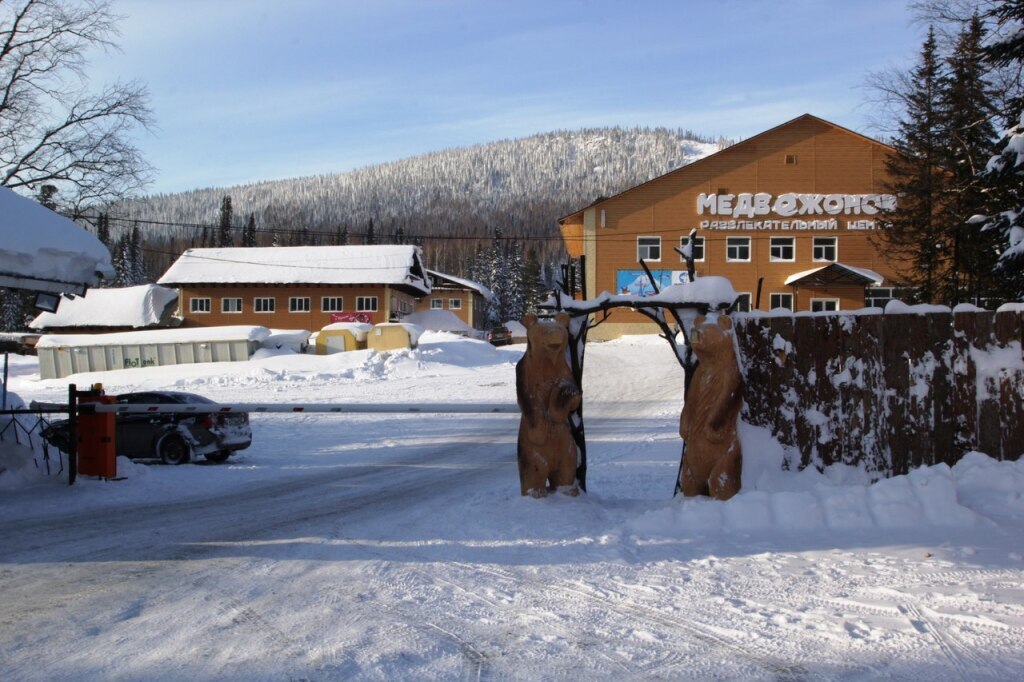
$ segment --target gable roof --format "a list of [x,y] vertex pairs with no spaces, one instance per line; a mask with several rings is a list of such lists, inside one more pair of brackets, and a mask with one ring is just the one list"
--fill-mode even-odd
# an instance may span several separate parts
[[488,301],[494,300],[494,294],[489,288],[477,282],[432,270],[427,271],[436,286],[438,280],[442,280],[455,286],[476,291]]
[[188,249],[157,282],[167,285],[225,284],[382,284],[404,286],[422,294],[430,293],[431,288],[419,247],[411,245],[368,245],[362,246],[245,247]]
[[28,325],[34,329],[44,329],[79,327],[117,327],[136,328],[153,327],[161,324],[169,307],[177,301],[178,295],[175,290],[151,284],[132,287],[101,289],[89,289],[84,296],[62,299],[56,312],[42,312]]
[[884,277],[878,273],[868,269],[848,265],[838,262],[834,262],[828,265],[796,273],[785,279],[784,285],[801,286],[826,286],[834,284],[850,284],[868,286],[879,286],[884,282]]
[[610,197],[598,199],[585,207],[558,219],[560,224],[569,219],[581,214],[587,209],[600,205],[670,176],[697,167],[708,160],[716,158],[724,154],[729,154],[748,145],[756,144],[758,140],[779,130],[802,121],[814,121],[857,137],[867,142],[892,151],[897,151],[893,147],[874,139],[807,113],[797,117],[707,156],[627,189]]

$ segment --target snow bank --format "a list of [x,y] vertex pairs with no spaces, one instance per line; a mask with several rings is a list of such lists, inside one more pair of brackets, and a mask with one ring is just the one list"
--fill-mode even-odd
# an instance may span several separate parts
[[85,326],[126,327],[140,328],[158,325],[167,306],[177,300],[178,295],[176,290],[151,284],[132,287],[103,289],[91,289],[83,296],[62,299],[56,313],[42,312],[31,322],[30,327],[36,329],[45,329],[57,327],[81,327]]
[[429,331],[445,331],[463,334],[471,334],[474,330],[450,311],[444,310],[424,310],[404,316],[403,322],[417,326]]

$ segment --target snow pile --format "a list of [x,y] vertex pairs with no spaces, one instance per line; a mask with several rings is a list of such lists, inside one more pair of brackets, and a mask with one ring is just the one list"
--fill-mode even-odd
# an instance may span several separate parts
[[96,280],[96,271],[108,276],[113,274],[109,251],[97,238],[75,223],[32,200],[20,196],[6,187],[0,187],[0,232],[3,236],[0,247],[0,272],[75,284],[76,289],[83,284],[92,285]]
[[166,308],[178,299],[176,290],[151,284],[132,287],[88,290],[84,296],[62,299],[56,312],[43,312],[34,319],[29,326],[34,329],[45,329],[59,327],[124,327],[137,328],[154,326],[160,323]]
[[175,343],[226,341],[240,340],[253,341],[262,341],[271,335],[270,329],[260,326],[239,325],[235,326],[171,329],[161,329],[103,334],[47,335],[42,336],[37,343],[38,347],[79,346],[77,347],[135,344]]
[[472,334],[474,330],[453,313],[447,310],[424,310],[405,316],[402,321],[432,331],[443,331],[464,334]]

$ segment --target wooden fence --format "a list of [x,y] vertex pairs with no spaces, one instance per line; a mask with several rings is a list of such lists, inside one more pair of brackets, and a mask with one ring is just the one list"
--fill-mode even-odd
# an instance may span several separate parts
[[1023,312],[912,312],[902,313],[840,313],[828,315],[736,316],[737,338],[746,381],[747,421],[770,428],[779,440],[798,449],[801,461],[791,466],[825,466],[835,463],[858,465],[882,477],[905,473],[911,468],[943,462],[951,465],[967,452],[977,449],[999,459],[1018,459],[1024,451],[1024,360],[1022,356]]

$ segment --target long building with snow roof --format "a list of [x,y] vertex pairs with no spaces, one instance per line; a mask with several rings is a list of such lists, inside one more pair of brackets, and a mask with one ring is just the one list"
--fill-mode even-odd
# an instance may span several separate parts
[[[899,268],[877,243],[883,213],[896,208],[897,197],[886,193],[886,159],[895,152],[894,148],[811,115],[806,114],[707,157],[584,208],[558,220],[567,249],[574,259],[584,255],[586,292],[591,298],[605,291],[616,294],[647,294],[654,293],[639,261],[645,260],[660,288],[686,280],[686,262],[674,248],[686,246],[691,229],[698,229],[693,245],[696,276],[726,276],[740,295],[740,310],[786,308],[796,311],[831,311],[881,305],[900,294]],[[618,310],[594,331],[595,338],[651,331],[655,327],[634,311]]]
[[408,245],[360,245],[352,246],[255,247],[188,249],[167,271],[157,283],[178,288],[179,312],[185,327],[237,325],[258,325],[274,328],[314,330],[335,322],[365,322],[373,324],[399,320],[416,309],[416,300],[430,294],[431,284],[419,247]]

